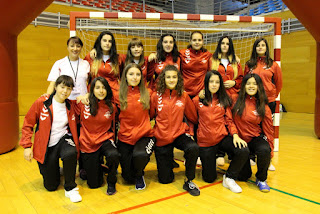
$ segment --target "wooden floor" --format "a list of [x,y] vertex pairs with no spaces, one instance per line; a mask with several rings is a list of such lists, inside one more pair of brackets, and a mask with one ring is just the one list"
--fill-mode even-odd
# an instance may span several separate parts
[[[320,142],[313,133],[313,114],[285,113],[282,118],[280,129],[280,151],[276,153],[273,162],[276,168],[276,172],[269,172],[268,183],[272,189],[270,193],[263,193],[251,182],[238,182],[244,191],[238,195],[223,187],[221,183],[223,172],[227,165],[221,170],[215,183],[209,184],[202,181],[200,168],[197,169],[195,183],[201,188],[201,195],[196,198],[183,191],[184,166],[181,152],[176,151],[175,156],[180,164],[180,168],[175,169],[175,181],[171,184],[164,185],[157,182],[156,162],[153,156],[146,169],[145,176],[147,188],[141,191],[134,190],[134,186],[124,185],[121,176],[118,176],[117,193],[111,197],[106,195],[106,184],[98,189],[89,189],[86,183],[77,176],[76,181],[83,199],[81,203],[73,203],[64,196],[64,190],[62,184],[56,192],[49,192],[44,189],[36,161],[28,162],[23,159],[23,149],[19,147],[13,151],[0,156],[0,213],[159,213],[163,214],[180,213],[262,213],[320,213]],[[255,180],[254,175],[250,180]],[[254,173],[257,167],[253,167]]]

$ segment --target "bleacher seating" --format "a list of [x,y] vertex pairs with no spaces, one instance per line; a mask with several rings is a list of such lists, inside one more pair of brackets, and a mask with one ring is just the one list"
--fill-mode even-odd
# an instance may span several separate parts
[[276,11],[282,11],[280,10],[285,9],[288,7],[284,4],[283,4],[282,0],[268,0],[268,1],[261,4],[259,4],[254,8],[249,10],[249,12],[243,13],[239,16],[256,16],[258,15],[270,13]]
[[[143,12],[143,4],[137,2],[133,2],[125,0],[111,0],[111,9],[116,11],[127,12]],[[66,4],[70,4],[70,1],[72,1],[73,4],[88,7],[93,7],[101,9],[109,10],[110,6],[110,0],[60,0],[56,0],[54,1],[61,2],[62,2]],[[158,13],[162,13],[162,12],[154,8],[147,5],[145,5],[145,12]]]

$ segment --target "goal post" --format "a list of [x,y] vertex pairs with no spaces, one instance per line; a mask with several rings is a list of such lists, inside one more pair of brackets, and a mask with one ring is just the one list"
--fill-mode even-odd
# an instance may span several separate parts
[[[199,14],[149,13],[126,12],[70,12],[70,37],[77,35],[84,41],[83,55],[88,53],[92,48],[96,38],[102,31],[107,30],[111,31],[115,36],[118,53],[126,54],[128,42],[135,37],[139,38],[143,41],[145,56],[156,51],[156,45],[158,40],[162,34],[169,33],[174,35],[179,49],[186,48],[192,31],[198,30],[202,32],[204,36],[205,49],[213,53],[220,37],[226,35],[230,36],[233,40],[236,55],[240,58],[243,69],[245,64],[250,57],[254,41],[258,38],[262,36],[266,38],[268,42],[271,56],[273,54],[274,60],[281,66],[280,60],[281,42],[281,18],[269,17],[245,16],[221,15]],[[274,135],[274,151],[279,151],[280,99],[280,94],[276,100],[276,110],[273,123],[275,132]]]

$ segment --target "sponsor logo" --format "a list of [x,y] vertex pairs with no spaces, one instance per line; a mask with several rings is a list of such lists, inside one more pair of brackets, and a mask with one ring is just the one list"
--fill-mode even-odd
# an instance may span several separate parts
[[108,119],[112,116],[111,115],[109,111],[108,111],[103,115]]
[[185,62],[186,64],[190,63],[191,60],[190,51],[188,48],[185,52],[186,57]]
[[40,120],[42,120],[42,121],[46,119],[48,116],[49,118],[48,110],[44,105],[40,114]]
[[162,99],[162,95],[158,93],[157,92],[158,98],[158,111],[162,111],[163,106]]
[[75,144],[72,139],[65,139],[67,143],[71,146],[75,147]]
[[91,114],[90,113],[90,109],[89,105],[85,105],[83,113],[84,114],[84,118],[87,119],[88,119]]
[[255,116],[259,116],[258,112],[255,110],[253,111],[252,111]]
[[153,139],[150,139],[150,140],[146,147],[145,146],[147,154],[151,154],[153,150],[153,147],[155,143],[154,143]]
[[177,100],[175,104],[176,106],[180,107],[184,105],[182,101],[181,100]]

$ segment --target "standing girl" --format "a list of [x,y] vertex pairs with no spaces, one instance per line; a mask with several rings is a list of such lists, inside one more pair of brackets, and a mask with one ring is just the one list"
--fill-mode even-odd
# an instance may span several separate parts
[[[69,198],[73,202],[80,202],[82,199],[78,191],[77,185],[75,182],[75,178],[77,158],[77,153],[79,144],[78,141],[77,128],[74,109],[68,99],[74,85],[72,78],[70,76],[62,75],[56,79],[53,92],[49,97],[43,96],[37,99],[26,115],[22,129],[22,136],[19,144],[24,148],[24,158],[30,162],[33,158],[37,160],[39,168],[43,178],[44,187],[49,191],[55,191],[58,187],[60,183],[59,158],[61,158],[63,165],[63,169],[65,180],[64,188],[65,190],[65,196]],[[33,129],[36,124],[35,136],[33,145],[31,140],[33,133]]]
[[159,76],[157,86],[157,93],[153,93],[151,100],[151,118],[155,117],[156,121],[154,128],[156,140],[155,154],[157,163],[158,175],[159,182],[165,184],[173,182],[174,178],[174,174],[172,169],[173,149],[177,148],[184,151],[184,156],[186,160],[185,164],[186,170],[185,174],[187,179],[185,181],[183,188],[188,191],[191,195],[196,196],[200,195],[200,190],[192,181],[195,177],[196,162],[198,157],[199,151],[198,145],[194,141],[190,135],[190,129],[185,119],[185,116],[194,123],[198,122],[196,112],[191,100],[187,94],[183,89],[183,81],[182,76],[178,69],[173,65],[167,65]]
[[193,31],[190,37],[190,43],[186,49],[180,51],[181,65],[181,69],[184,81],[184,88],[188,95],[192,98],[197,95],[204,87],[204,78],[207,72],[207,71],[211,70],[211,60],[212,54],[206,50],[203,46],[204,43],[203,38],[203,34],[199,31]]
[[[271,111],[267,104],[269,103],[264,89],[262,81],[258,74],[245,74],[241,87],[238,98],[233,108],[234,121],[239,132],[239,136],[246,141],[251,152],[257,155],[257,163],[256,184],[262,192],[269,192],[270,189],[266,182],[268,167],[270,163],[271,153],[273,149],[273,128]],[[251,177],[252,173],[249,158],[238,177],[239,180],[246,180]]]
[[223,177],[223,186],[229,189],[233,192],[238,193],[242,192],[241,187],[235,182],[242,168],[247,161],[249,153],[249,149],[247,147],[247,143],[238,136],[238,132],[232,118],[231,107],[231,100],[227,94],[223,83],[223,79],[218,71],[213,70],[208,72],[205,77],[204,83],[205,89],[205,95],[204,99],[200,99],[197,95],[193,100],[198,113],[199,119],[197,134],[198,145],[200,146],[200,150],[199,154],[202,164],[202,175],[204,181],[211,183],[217,178],[216,167],[216,155],[219,149],[220,150],[227,153],[232,156],[232,160],[228,169]]
[[132,63],[127,65],[123,72],[120,85],[120,116],[119,114],[120,128],[118,134],[118,149],[121,155],[120,160],[122,171],[122,177],[129,183],[135,182],[137,191],[138,190],[144,189],[146,185],[144,179],[144,169],[149,161],[154,147],[153,131],[151,127],[149,114],[150,104],[150,95],[142,79],[142,73],[139,66],[136,64]]
[[116,186],[117,178],[116,176],[119,163],[119,154],[114,142],[115,108],[111,101],[113,96],[112,91],[106,79],[102,77],[97,77],[92,81],[89,96],[89,105],[78,104],[76,110],[78,115],[80,115],[80,121],[81,125],[79,138],[82,164],[87,176],[87,183],[90,188],[97,188],[101,186],[103,182],[103,173],[100,161],[105,155],[107,161],[107,165],[109,169],[107,180],[108,185],[107,192],[108,195],[113,195],[116,191]]

